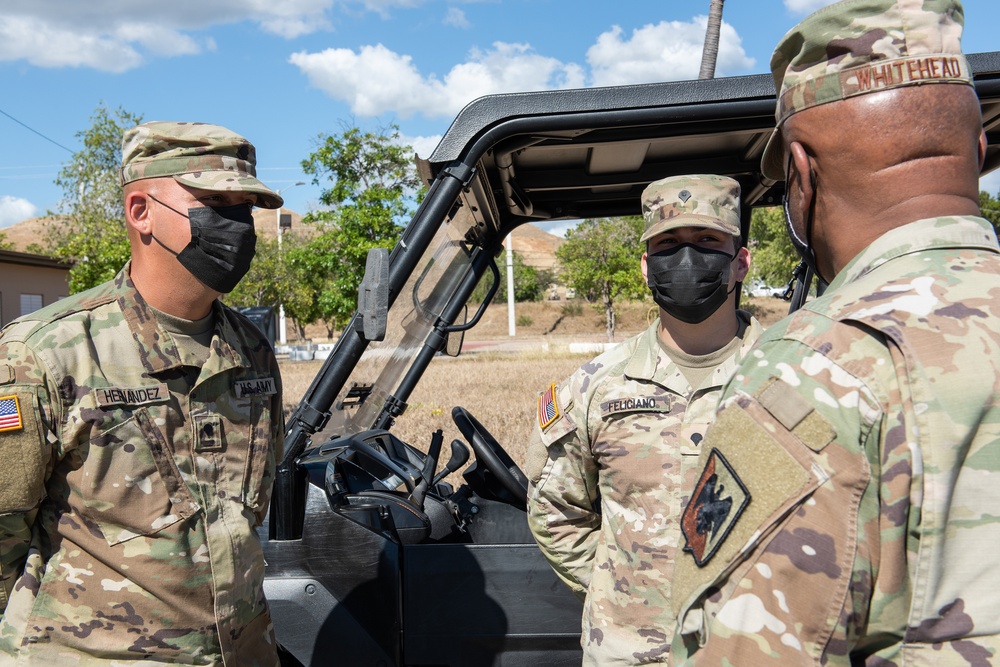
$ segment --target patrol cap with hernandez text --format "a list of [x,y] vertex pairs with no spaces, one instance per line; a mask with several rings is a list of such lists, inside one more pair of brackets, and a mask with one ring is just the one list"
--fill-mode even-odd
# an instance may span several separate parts
[[255,163],[255,148],[247,139],[222,126],[202,123],[153,121],[141,124],[126,131],[123,136],[122,153],[121,185],[147,178],[171,177],[183,185],[204,190],[249,192],[257,195],[257,205],[263,208],[280,208],[283,204],[282,198],[256,178]]
[[777,93],[776,126],[762,156],[762,172],[767,178],[784,180],[784,149],[781,126],[791,115],[812,107],[865,94],[908,86],[932,84],[972,84],[970,68],[961,51],[961,38],[964,22],[963,5],[957,0],[843,0],[819,10],[805,18],[782,38],[772,56],[771,67]]
[[740,235],[740,184],[732,178],[715,175],[686,175],[665,178],[652,183],[646,187],[642,194],[642,209],[645,225],[640,241],[644,242],[657,235],[676,228],[688,226],[712,228],[733,236]]

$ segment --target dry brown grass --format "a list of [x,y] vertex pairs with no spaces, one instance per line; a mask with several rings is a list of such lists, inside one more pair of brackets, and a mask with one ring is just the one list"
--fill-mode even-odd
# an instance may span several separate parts
[[[466,408],[490,431],[519,464],[523,461],[525,446],[535,420],[537,394],[551,383],[561,381],[594,355],[561,352],[545,355],[539,352],[484,353],[453,358],[440,358],[430,365],[410,399],[408,408],[392,430],[396,435],[419,449],[426,450],[433,431],[441,427],[447,444],[456,437],[464,440],[451,419],[451,409],[457,405]],[[282,363],[286,408],[290,411],[320,368],[320,362]],[[449,451],[446,447],[442,456],[446,459]]]
[[[529,339],[540,344],[526,350],[507,352],[468,352],[457,358],[439,357],[431,363],[408,402],[409,407],[393,429],[396,436],[425,451],[433,431],[441,427],[447,444],[454,438],[462,438],[451,419],[451,409],[457,405],[466,408],[490,431],[518,464],[523,463],[526,445],[536,419],[537,394],[554,382],[561,381],[596,354],[570,354],[564,346],[552,345],[549,353],[541,352],[541,341],[565,342],[570,340],[603,341],[603,317],[584,304],[582,315],[564,316],[561,308],[566,302],[546,302],[535,304],[518,304],[516,311],[533,318],[533,324],[517,328],[518,339]],[[321,362],[281,362],[287,415],[294,408],[321,367]],[[468,338],[469,342],[488,340],[508,340],[506,308],[493,306]],[[645,328],[648,305],[627,303],[619,319],[619,341]],[[744,302],[766,326],[784,316],[788,305],[778,299],[757,299]],[[558,321],[558,333],[544,333]],[[449,451],[446,446],[441,457],[446,460]]]

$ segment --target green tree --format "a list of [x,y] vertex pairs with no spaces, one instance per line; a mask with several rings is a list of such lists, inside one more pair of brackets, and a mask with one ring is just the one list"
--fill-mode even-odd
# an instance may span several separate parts
[[745,282],[749,283],[758,280],[773,286],[785,284],[791,278],[793,270],[799,261],[799,257],[787,234],[783,211],[780,207],[756,208],[752,214],[748,247],[751,254],[751,272]]
[[[316,291],[315,303],[296,308],[293,316],[302,326],[323,319],[331,330],[338,324],[343,324],[356,308],[357,290],[363,276],[368,250],[375,247],[393,247],[401,235],[403,222],[411,213],[410,205],[420,185],[413,160],[412,148],[401,143],[397,125],[373,131],[363,131],[356,127],[348,127],[338,136],[320,135],[318,148],[302,163],[304,171],[313,176],[313,184],[327,187],[319,195],[323,210],[309,213],[303,220],[308,223],[317,223],[323,231],[309,241],[305,249],[296,253],[293,261],[302,271],[309,272]],[[289,301],[284,299],[286,314],[290,313]]]
[[639,241],[644,227],[643,218],[636,216],[585,220],[567,234],[567,240],[556,252],[566,284],[590,300],[599,299],[605,313],[607,340],[613,340],[616,326],[615,303],[624,300],[640,298],[649,292],[641,275],[640,258],[645,249],[643,244]]
[[7,237],[5,233],[0,232],[0,250],[13,250],[13,245],[7,241]]
[[55,225],[45,241],[47,252],[55,257],[71,260],[74,264],[69,273],[69,292],[75,293],[109,280],[117,273],[129,258],[130,252],[125,223],[124,211],[118,177],[121,160],[121,141],[124,131],[141,122],[142,118],[120,109],[113,111],[101,104],[90,118],[91,127],[75,134],[83,146],[61,170],[54,183],[63,191],[59,223]]
[[248,272],[233,291],[223,297],[227,303],[236,307],[248,307],[265,306],[276,307],[279,302],[279,287],[286,279],[276,239],[258,235],[255,254]]
[[[525,263],[521,255],[513,250],[512,257],[514,284],[514,302],[540,301],[543,297],[545,288],[550,280],[550,276]],[[500,282],[498,290],[494,298],[494,302],[505,302],[507,298],[507,271],[506,254],[504,251],[496,260],[500,275]],[[485,297],[492,283],[493,277],[492,272],[486,272],[470,298],[472,303],[481,303]]]
[[979,198],[981,210],[981,215],[991,223],[999,235],[1000,233],[1000,193],[995,197],[991,196],[987,191],[980,191]]

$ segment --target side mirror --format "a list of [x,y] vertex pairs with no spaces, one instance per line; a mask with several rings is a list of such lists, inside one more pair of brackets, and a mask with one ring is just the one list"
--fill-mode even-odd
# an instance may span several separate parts
[[359,286],[358,301],[358,313],[361,318],[361,332],[366,341],[381,341],[385,338],[387,322],[388,300],[388,280],[389,251],[384,248],[372,248],[367,255],[365,274]]

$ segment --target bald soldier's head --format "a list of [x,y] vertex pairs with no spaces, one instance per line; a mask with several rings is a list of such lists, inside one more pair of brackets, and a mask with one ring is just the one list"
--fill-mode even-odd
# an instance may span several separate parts
[[775,178],[787,177],[788,210],[794,232],[812,248],[819,273],[827,282],[870,242],[888,230],[919,219],[945,215],[978,215],[978,176],[985,150],[979,105],[959,43],[963,18],[961,6],[956,0],[927,0],[921,4],[899,0],[846,0],[820,10],[793,29],[778,46],[771,63],[778,90],[777,128],[763,158],[764,173]]

